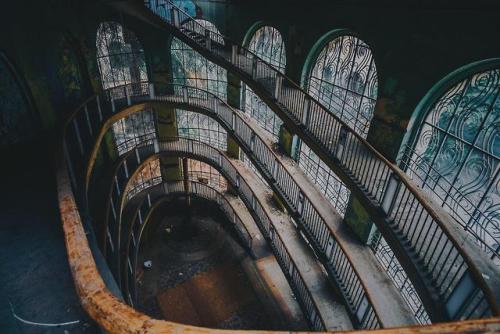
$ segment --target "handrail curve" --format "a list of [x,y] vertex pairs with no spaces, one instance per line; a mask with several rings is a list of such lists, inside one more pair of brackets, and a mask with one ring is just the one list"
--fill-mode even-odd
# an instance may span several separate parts
[[[366,286],[358,271],[350,254],[344,247],[342,240],[338,238],[332,226],[325,222],[332,219],[324,215],[316,203],[305,196],[302,204],[308,214],[301,214],[297,212],[299,204],[297,202],[299,193],[306,194],[303,185],[295,179],[294,173],[289,171],[283,164],[268,142],[242,114],[214,95],[202,89],[174,84],[174,91],[183,91],[183,95],[180,107],[193,109],[193,105],[198,110],[216,119],[233,137],[258,168],[271,186],[288,206],[290,212],[295,212],[300,220],[305,220],[305,228],[320,253],[325,252],[329,235],[333,238],[340,251],[347,260],[347,264],[339,264],[338,267],[348,266],[354,273],[362,289],[355,288],[353,292],[346,291],[344,297],[354,317],[358,316],[358,308],[362,307],[363,294],[358,291],[364,291],[370,305],[374,305],[370,291]],[[91,178],[95,156],[105,132],[116,121],[152,105],[145,102],[134,103],[134,98],[129,96],[130,104],[111,116],[104,122],[98,135],[87,168],[87,181]],[[353,279],[351,275],[343,276],[341,271],[337,274],[329,257],[325,256],[324,262],[339,285],[347,286],[347,279]],[[175,101],[168,100],[168,95],[156,95],[150,100],[165,103],[174,103]],[[320,221],[323,227],[319,229],[310,224],[316,220]],[[283,183],[283,178],[277,175],[286,175],[286,181],[291,183],[293,187]],[[257,151],[251,149],[251,137],[254,142],[254,147],[260,147]],[[380,319],[379,312],[374,308],[376,318]],[[359,316],[358,321],[363,324],[364,316]],[[397,324],[388,321],[386,326],[393,326]],[[120,217],[122,204],[116,211]],[[233,120],[233,127],[228,123]],[[123,198],[124,192],[118,194]],[[381,300],[380,305],[387,303]],[[213,112],[212,108],[220,112]],[[321,233],[323,238],[319,239]],[[221,103],[218,107],[216,103]]]
[[[69,149],[66,141],[68,133],[67,129],[72,120],[70,118],[63,130],[63,139],[60,151],[56,158],[56,174],[59,208],[69,263],[76,290],[85,311],[106,331],[111,334],[151,334],[180,333],[217,334],[231,333],[236,334],[262,334],[266,333],[285,334],[289,332],[216,330],[212,329],[190,326],[154,319],[136,311],[119,300],[107,289],[98,271],[83,228],[79,210],[75,198],[74,191],[81,190],[83,178],[74,170],[77,165],[81,165],[81,157],[76,154],[74,159],[69,154]],[[500,331],[500,316],[487,319],[461,321],[423,326],[404,327],[369,331],[347,331],[343,333],[374,334],[434,334],[439,333],[448,334],[455,333],[459,334],[474,333],[496,333]],[[90,101],[95,101],[93,97]]]
[[[427,306],[435,309],[429,314],[434,321],[466,317],[480,317],[485,313],[500,315],[497,270],[481,257],[480,251],[468,238],[466,232],[458,229],[450,216],[419,189],[407,175],[375,149],[363,138],[286,76],[275,69],[253,53],[226,37],[208,30],[169,0],[151,1],[146,4],[154,15],[169,26],[172,32],[209,59],[238,74],[282,119],[343,181],[356,191],[362,203],[375,218],[374,220],[382,233],[391,234],[387,240],[391,243],[398,241],[402,244],[396,255],[401,256],[400,262],[410,262],[419,269],[413,274],[422,275],[421,282],[414,287],[422,290],[427,286],[432,286],[436,293],[430,295],[430,299],[423,300]],[[487,305],[473,303],[470,308],[457,308],[456,300],[465,302],[462,289],[465,280],[472,280],[481,292],[481,298]],[[433,227],[442,251],[431,252],[433,257],[428,256],[428,246],[420,241],[421,232]],[[397,203],[403,196],[416,214],[408,215],[400,210],[401,203]],[[452,272],[458,263],[461,268],[461,273]],[[399,253],[413,252],[407,258]],[[408,225],[418,225],[410,229]],[[494,277],[493,281],[484,277]]]

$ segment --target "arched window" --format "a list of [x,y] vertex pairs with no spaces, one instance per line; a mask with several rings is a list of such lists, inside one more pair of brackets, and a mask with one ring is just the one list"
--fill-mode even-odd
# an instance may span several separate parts
[[[377,95],[377,82],[376,69],[370,49],[363,41],[351,35],[341,35],[342,31],[332,31],[321,38],[312,49],[305,64],[303,74],[303,84],[311,96],[315,98],[362,136],[366,137],[373,113]],[[350,192],[330,168],[305,144],[301,142],[298,157],[299,165],[313,182],[318,186],[337,210],[341,216],[344,216],[348,203]]]
[[[310,95],[319,100],[326,108],[346,122],[348,126],[364,137],[366,137],[373,114],[378,90],[376,69],[372,54],[369,46],[357,37],[350,35],[338,35],[343,32],[334,31],[323,37],[312,51],[304,69],[303,82]],[[334,37],[325,44],[324,39]],[[316,51],[324,45],[320,52]]]
[[208,144],[224,151],[227,149],[227,133],[223,127],[214,119],[206,115],[195,112],[176,109],[177,117],[177,124],[179,137],[197,140]]
[[98,28],[96,41],[97,51],[97,58],[102,84],[104,89],[115,87],[126,84],[144,81],[148,80],[146,65],[143,48],[134,33],[115,22],[102,22]]
[[[262,26],[256,30],[254,25],[249,32],[255,31],[248,43],[248,49],[257,55],[282,73],[285,73],[286,59],[286,53],[283,39],[279,31],[273,27],[269,26]],[[278,140],[280,128],[283,123],[279,117],[247,86],[243,83],[242,88],[242,107],[245,112],[249,114],[267,131],[273,135],[276,140]]]
[[432,195],[435,201],[439,202],[458,222],[479,239],[483,241],[493,249],[498,249],[500,245],[500,70],[500,59],[495,59],[472,64],[456,71],[438,83],[417,107],[408,146],[403,147],[402,166],[417,184]]
[[33,136],[38,127],[35,123],[36,119],[27,95],[16,74],[13,67],[2,52],[0,52],[0,91],[2,92],[0,95],[0,147],[4,147],[21,142],[30,138]]
[[[225,100],[227,99],[227,71],[221,67],[209,61],[196,51],[180,40],[174,37],[171,43],[172,70],[173,74],[173,82],[206,90]],[[218,35],[212,35],[218,43],[224,44],[223,39],[216,37],[221,34],[216,27],[208,21],[196,18],[195,22],[189,21],[182,25],[188,29],[197,31],[196,25],[199,24]]]

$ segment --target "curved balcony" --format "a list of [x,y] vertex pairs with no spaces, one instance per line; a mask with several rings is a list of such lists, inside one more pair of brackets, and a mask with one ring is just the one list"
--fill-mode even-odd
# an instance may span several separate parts
[[[63,162],[59,161],[58,175],[61,212],[65,227],[68,249],[78,248],[78,250],[70,255],[70,261],[77,286],[81,297],[92,304],[86,308],[90,315],[99,320],[100,324],[112,332],[125,329],[113,323],[123,310],[123,316],[133,320],[136,325],[142,321],[157,325],[165,330],[173,325],[154,321],[129,309],[116,300],[116,304],[111,302],[112,298],[105,288],[100,279],[93,280],[93,288],[89,291],[85,285],[86,278],[98,275],[96,271],[89,251],[85,239],[72,239],[84,231],[79,226],[79,216],[70,186],[70,179],[75,189],[84,189],[83,172],[85,164],[85,158],[88,154],[89,147],[93,134],[97,132],[99,123],[103,120],[103,109],[109,108],[113,110],[114,100],[102,101],[97,97],[86,102],[74,116],[65,128],[66,136],[64,157],[70,171],[69,176]],[[108,301],[114,308],[108,320],[101,319],[97,311],[99,307],[104,307],[101,303]],[[137,327],[127,324],[128,328],[127,332]],[[85,273],[86,277],[81,277],[79,273]],[[97,120],[97,124],[92,123],[92,119]],[[78,258],[74,258],[75,254],[79,254]]]
[[[380,322],[383,327],[390,327],[414,323],[413,317],[399,293],[391,283],[384,271],[377,267],[376,262],[371,252],[357,241],[350,230],[343,224],[341,218],[332,206],[310,182],[298,167],[290,160],[273,151],[270,138],[250,119],[241,112],[232,108],[215,96],[203,90],[174,84],[170,90],[172,94],[159,94],[152,98],[153,103],[140,102],[134,105],[125,105],[123,110],[114,114],[107,120],[97,136],[97,142],[91,155],[95,157],[100,142],[107,131],[115,121],[145,108],[150,108],[159,103],[179,108],[189,109],[204,113],[213,117],[235,138],[242,149],[253,161],[270,186],[281,198],[314,248],[328,272],[342,292],[345,302],[349,307],[352,319],[362,327],[367,324],[363,310],[367,302],[375,305],[381,318]],[[123,197],[125,180],[141,159],[139,151],[128,153],[124,159],[123,166],[117,165],[117,170],[110,177],[115,182],[109,187],[112,191],[111,197],[116,199]],[[126,100],[132,104],[137,99],[122,87],[109,91],[112,96],[130,96],[127,99],[112,100],[116,110]],[[122,205],[118,205],[107,212],[116,212],[120,217]],[[89,164],[87,179],[91,178],[93,159]],[[143,144],[148,144],[155,140],[146,139]],[[391,308],[392,304],[400,304],[400,308]],[[137,100],[142,101],[147,97],[139,96]],[[154,91],[154,85],[149,85],[150,90]],[[132,139],[136,144],[140,144],[137,139]],[[373,291],[366,297],[366,291]],[[143,83],[144,88],[138,91],[147,91]],[[161,146],[156,149],[161,151]]]
[[[171,2],[162,0],[149,2],[150,14],[138,4],[124,2],[114,5],[135,16],[166,28],[175,36],[210,60],[235,74],[250,87],[284,122],[291,131],[296,134],[331,168],[356,196],[368,212],[410,277],[432,321],[473,318],[499,314],[498,270],[484,255],[474,242],[482,242],[478,237],[457,227],[451,217],[414,184],[407,175],[373,148],[368,142],[288,78],[254,54],[224,36],[207,29]],[[497,258],[497,251],[486,245],[481,247],[488,250]]]

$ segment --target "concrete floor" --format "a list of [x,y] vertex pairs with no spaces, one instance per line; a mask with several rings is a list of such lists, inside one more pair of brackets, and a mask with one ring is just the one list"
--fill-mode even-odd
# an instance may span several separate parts
[[[53,169],[55,153],[38,143],[18,148],[13,152],[2,155],[0,201],[0,333],[94,333],[99,332],[80,306],[73,284],[67,260],[56,195],[56,187]],[[10,302],[18,316],[29,321],[41,323],[56,323],[80,321],[76,324],[58,327],[50,327],[25,324],[14,318],[11,311]]]
[[140,261],[153,260],[153,269],[144,271],[138,287],[138,308],[153,316],[189,324],[214,328],[247,329],[279,329],[266,313],[240,263],[246,255],[242,249],[234,251],[236,242],[221,226],[220,218],[215,218],[199,215],[193,215],[194,228],[179,237],[179,233],[165,234],[166,226],[173,226],[172,230],[178,231],[185,222],[184,216],[166,216],[156,227],[145,247],[141,251]]

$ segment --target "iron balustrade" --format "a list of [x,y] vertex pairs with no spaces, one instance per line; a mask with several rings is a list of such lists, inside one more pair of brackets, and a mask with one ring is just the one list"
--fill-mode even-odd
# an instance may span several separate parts
[[[474,237],[476,242],[489,254],[491,258],[497,265],[500,264],[500,236],[495,236],[486,228],[481,224],[475,223],[478,221],[483,221],[485,225],[494,225],[493,220],[477,207],[452,184],[445,178],[441,176],[437,170],[424,162],[415,152],[411,147],[407,145],[402,149],[402,153],[400,157],[401,162],[400,165],[412,179],[416,180],[419,185],[423,180],[420,171],[432,169],[432,173],[428,172],[425,176],[434,182],[435,187],[425,187],[424,190],[433,193],[441,203],[442,206],[447,206],[451,215],[455,220],[459,224]],[[436,181],[432,175],[440,179],[440,183]],[[454,213],[459,210],[464,216]],[[498,245],[494,249],[492,245]],[[448,189],[443,189],[445,185]],[[445,198],[441,197],[446,194]],[[474,208],[472,212],[469,211]],[[455,194],[454,196],[449,194]]]
[[[304,228],[311,243],[320,254],[326,254],[329,244],[338,244],[336,236],[319,213],[317,208],[304,193],[301,187],[279,160],[269,145],[252,130],[252,126],[235,110],[214,94],[197,88],[174,84],[169,87],[163,85],[167,93],[159,92],[152,83],[150,90],[155,92],[153,101],[168,101],[177,102],[206,109],[228,129],[239,142],[243,149],[249,153],[256,165],[267,178],[284,199],[290,209]],[[346,261],[347,266],[335,267],[333,253],[325,256],[322,262],[340,287],[355,285],[357,289],[341,289],[344,300],[349,306],[348,308],[354,318],[362,328],[377,328],[381,325],[370,297],[351,260]],[[136,102],[136,97],[129,97],[113,101],[113,105],[119,105]],[[303,213],[299,211],[299,206],[305,206],[309,209]],[[348,258],[345,250],[340,246],[341,256]],[[148,99],[140,95],[138,103]],[[127,88],[121,87],[113,90],[120,89],[127,93]],[[121,95],[111,93],[110,96],[116,96]],[[366,308],[365,303],[371,305]],[[350,296],[351,292],[357,295]],[[316,226],[321,225],[321,229]],[[161,145],[169,145],[165,143]]]
[[[173,85],[163,84],[162,90],[166,92],[160,92],[156,85],[148,83],[135,84],[136,89],[121,87],[115,88],[106,93],[108,97],[107,104],[112,108],[106,112],[111,115],[121,108],[130,104],[148,101],[166,101],[195,106],[210,111],[217,116],[240,141],[244,149],[251,152],[251,147],[259,147],[259,138],[252,135],[253,131],[243,118],[239,117],[237,112],[215,96],[196,88],[179,85]],[[267,151],[257,150],[250,156],[262,170],[263,174],[278,181],[273,184],[281,194],[289,194],[287,204],[293,208],[299,208],[299,202],[304,199],[296,195],[295,185],[285,182],[286,178],[282,177],[282,166],[273,154],[269,147]],[[312,229],[309,225],[304,224],[314,246],[319,248],[319,254],[325,254],[326,241],[323,234],[317,229]],[[369,168],[379,174],[383,163],[379,161],[376,166],[371,164]],[[359,301],[358,305],[348,308],[351,310],[360,308],[363,304]],[[335,268],[331,264],[325,266],[334,272]],[[312,218],[308,216],[306,221],[313,221],[320,218]],[[125,96],[118,100],[113,99],[114,96]],[[137,96],[129,95],[134,91],[139,92]],[[123,93],[114,93],[120,89]],[[343,277],[340,275],[331,275],[335,277]],[[259,161],[267,161],[267,163],[259,163]],[[344,298],[349,302],[344,292]],[[465,299],[462,304],[469,301]],[[268,164],[274,159],[274,163]],[[344,282],[338,282],[340,286]],[[80,124],[77,120],[75,124]],[[350,300],[359,300],[355,298]]]
[[[69,263],[72,269],[73,280],[79,297],[86,312],[106,331],[113,334],[124,333],[134,333],[141,330],[147,333],[162,333],[174,331],[194,330],[179,324],[153,319],[129,307],[116,298],[106,287],[98,271],[88,244],[85,231],[80,218],[80,211],[85,213],[85,198],[84,189],[86,185],[84,171],[75,168],[83,165],[85,156],[87,152],[83,152],[83,144],[87,147],[89,143],[82,141],[82,135],[76,130],[80,127],[86,131],[97,131],[103,119],[103,107],[111,107],[108,102],[100,100],[100,96],[95,96],[86,100],[72,115],[64,125],[61,145],[57,159],[57,184],[59,207]],[[428,327],[414,328],[410,330],[420,333],[440,332],[447,333],[468,333],[472,331],[483,333],[499,330],[499,317],[490,319],[467,321],[439,324]],[[86,123],[86,119],[95,118],[99,121]],[[402,328],[396,328],[391,333],[401,332]],[[201,329],[206,333],[210,329]],[[89,118],[89,109],[92,113]],[[76,126],[73,126],[75,118]]]
[[[434,311],[429,313],[435,320],[468,318],[500,313],[496,302],[499,298],[496,269],[482,261],[474,246],[469,244],[467,236],[455,230],[447,214],[429,200],[398,167],[387,160],[364,139],[340,119],[284,75],[251,52],[222,35],[209,31],[169,0],[160,0],[147,3],[152,12],[173,28],[176,33],[205,54],[238,71],[246,83],[260,89],[261,93],[253,89],[265,100],[279,106],[275,109],[300,137],[336,171],[345,183],[362,194],[363,202],[376,217],[375,222],[383,234],[391,233],[391,237],[386,240],[400,248],[396,255],[408,266],[413,266],[414,278],[419,280],[419,284],[415,284],[422,294],[426,294],[425,304]],[[433,236],[441,241],[435,243],[421,243],[419,231],[434,229]],[[493,286],[487,285],[492,281],[483,277],[485,270],[488,276],[495,276]],[[429,253],[429,247],[435,247]],[[477,303],[477,296],[482,301]]]
[[[238,171],[231,161],[219,150],[204,143],[184,138],[169,138],[171,141],[159,142],[155,141],[154,145],[144,146],[135,149],[124,156],[122,161],[126,163],[128,171],[136,170],[131,174],[131,178],[139,171],[139,167],[157,154],[162,153],[192,157],[198,160],[206,162],[216,167],[219,171],[237,191],[243,201],[256,221],[263,234],[267,238],[284,273],[288,279],[292,289],[297,296],[299,302],[313,329],[318,330],[326,330],[325,324],[314,299],[301,274],[298,270],[294,259],[290,256],[289,252],[278,233],[273,228],[267,212],[263,207],[261,201]],[[109,198],[109,206],[114,207],[119,207],[118,217],[115,223],[118,227],[116,240],[115,247],[120,249],[122,214],[125,207],[131,199],[127,194],[130,179],[120,184],[117,178],[113,178],[112,192]],[[122,195],[113,197],[114,189]],[[370,312],[374,313],[372,307]],[[122,162],[121,166],[126,166]],[[265,223],[261,223],[261,218]]]

